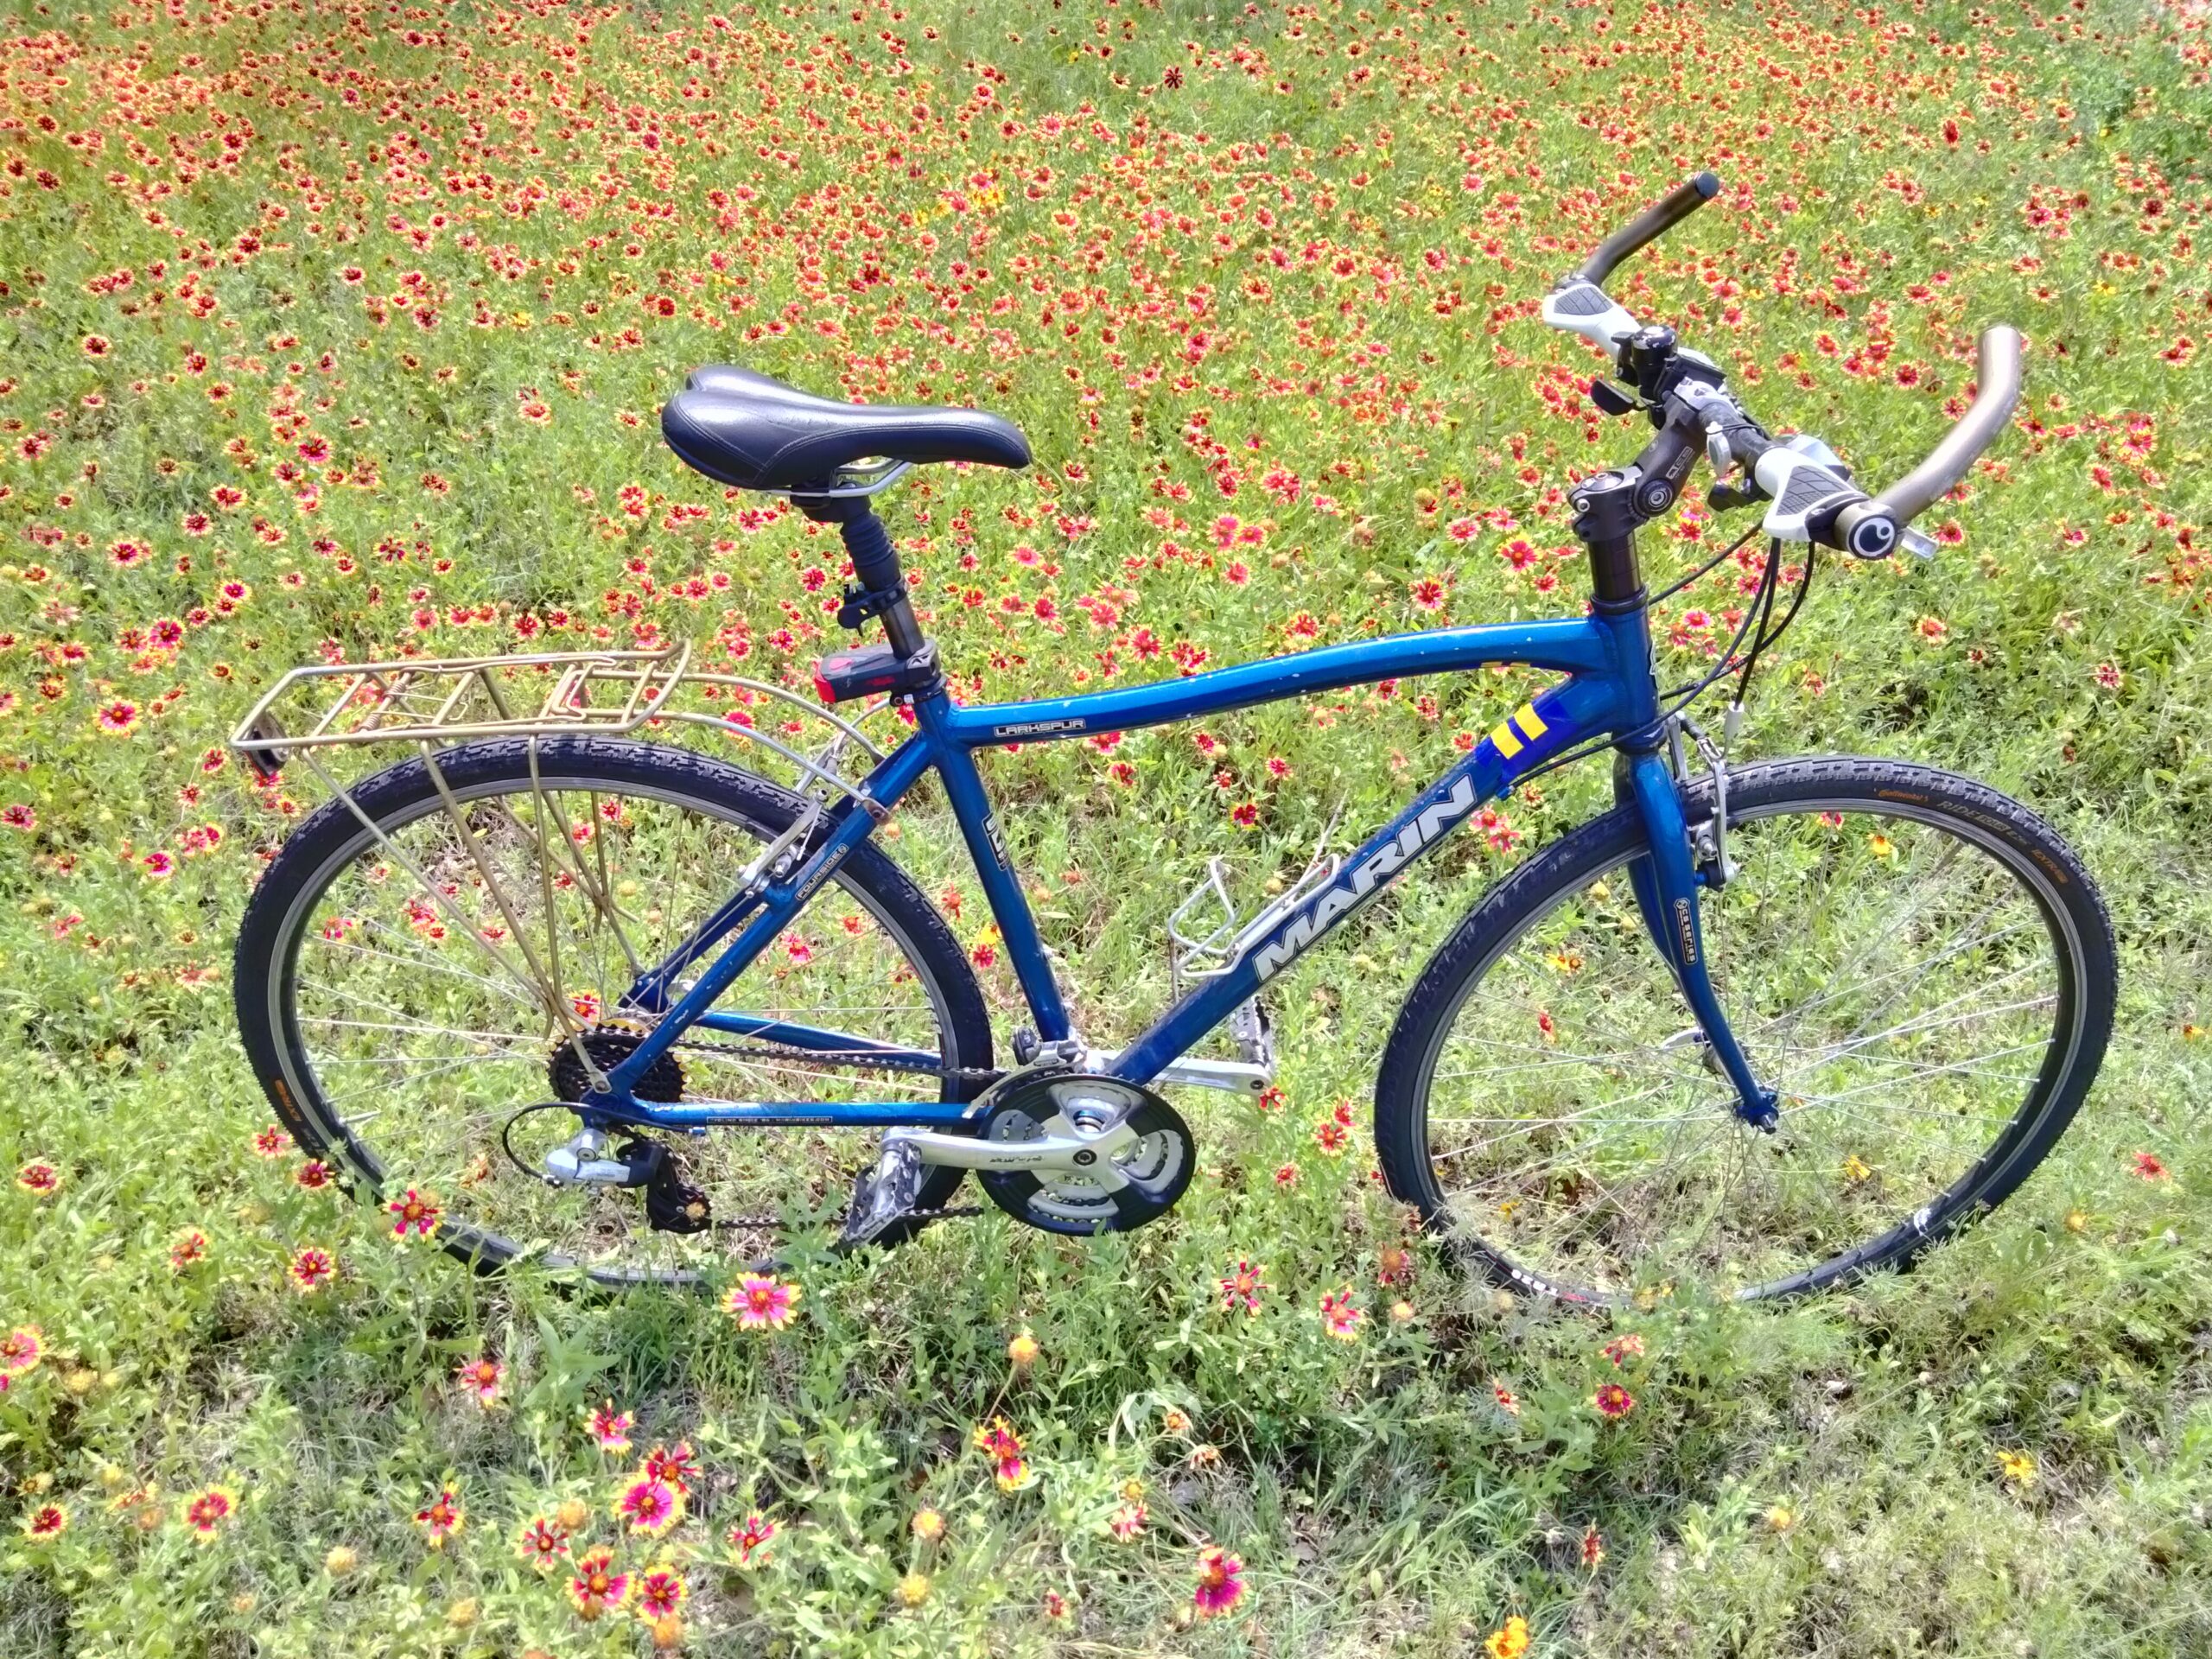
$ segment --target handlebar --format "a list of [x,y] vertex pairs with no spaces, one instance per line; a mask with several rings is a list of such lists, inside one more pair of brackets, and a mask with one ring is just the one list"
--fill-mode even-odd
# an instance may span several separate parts
[[2021,336],[2013,327],[1999,324],[1984,330],[1978,343],[1977,392],[1974,404],[1916,467],[1871,499],[1853,502],[1836,513],[1830,538],[1835,544],[1867,557],[1890,551],[1910,522],[1922,514],[1955,486],[2007,423],[2020,390]]
[[1977,368],[1978,391],[1973,404],[1919,466],[1874,498],[1904,521],[1916,518],[1955,486],[2008,422],[2020,391],[2022,338],[2016,328],[2002,324],[1986,328],[1979,339]]
[[1645,522],[1671,507],[1703,441],[1719,475],[1742,463],[1742,484],[1718,483],[1707,500],[1717,511],[1768,500],[1765,530],[1777,539],[1817,543],[1870,559],[1888,556],[1903,542],[1917,552],[1931,552],[1934,545],[1906,527],[1955,486],[2007,423],[2020,389],[2021,336],[2009,325],[1992,326],[1979,339],[1977,393],[1971,407],[1921,463],[1877,496],[1859,489],[1827,446],[1808,436],[1774,439],[1729,394],[1720,366],[1693,352],[1679,349],[1672,329],[1639,327],[1599,286],[1619,264],[1718,194],[1716,175],[1700,171],[1606,238],[1578,271],[1561,280],[1544,302],[1545,322],[1582,335],[1612,355],[1628,391],[1592,381],[1592,399],[1609,415],[1643,410],[1659,430],[1633,466],[1610,475],[1626,488],[1636,522]]
[[1717,194],[1721,185],[1714,174],[1707,170],[1693,176],[1606,238],[1574,274],[1577,279],[1601,285],[1619,263],[1655,239]]

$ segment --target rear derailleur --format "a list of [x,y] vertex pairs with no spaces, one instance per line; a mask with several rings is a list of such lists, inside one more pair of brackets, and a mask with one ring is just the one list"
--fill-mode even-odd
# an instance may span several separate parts
[[[546,1155],[542,1177],[556,1184],[587,1184],[644,1189],[645,1213],[653,1230],[683,1234],[697,1233],[713,1226],[710,1204],[704,1191],[684,1181],[679,1160],[666,1146],[641,1135],[616,1143],[606,1131],[587,1124],[570,1140]],[[581,1101],[594,1081],[592,1071],[610,1070],[627,1056],[642,1039],[641,1030],[609,1023],[556,1045],[548,1059],[549,1079],[561,1102]],[[639,1100],[671,1103],[682,1098],[683,1077],[673,1055],[663,1055],[632,1087]]]
[[703,1190],[683,1180],[678,1160],[664,1144],[641,1136],[615,1144],[605,1131],[587,1126],[570,1140],[546,1155],[543,1177],[556,1185],[582,1184],[644,1189],[645,1215],[654,1230],[684,1234],[703,1231],[713,1225],[710,1203]]

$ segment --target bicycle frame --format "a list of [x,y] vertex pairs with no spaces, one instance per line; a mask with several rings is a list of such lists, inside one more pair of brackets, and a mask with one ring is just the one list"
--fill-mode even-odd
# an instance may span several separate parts
[[[1176,679],[1073,696],[1006,704],[957,705],[942,690],[914,699],[915,733],[827,816],[825,834],[799,868],[728,899],[677,949],[631,986],[621,1005],[659,1017],[652,1031],[577,1107],[586,1121],[689,1130],[740,1124],[916,1128],[957,1124],[976,1109],[963,1103],[645,1102],[631,1089],[683,1033],[694,1027],[827,1052],[873,1048],[925,1067],[938,1064],[936,1053],[893,1048],[849,1034],[717,1010],[713,1006],[927,772],[940,776],[1039,1033],[1048,1044],[1072,1035],[1065,1004],[973,756],[981,748],[1142,728],[1377,681],[1518,663],[1567,676],[1509,717],[1344,863],[1332,880],[1165,1012],[1106,1065],[1108,1075],[1140,1085],[1155,1077],[1287,966],[1532,768],[1592,738],[1611,737],[1623,757],[1616,792],[1642,817],[1652,855],[1632,861],[1630,881],[1648,927],[1751,1118],[1771,1106],[1730,1033],[1707,976],[1698,918],[1698,884],[1676,782],[1664,758],[1650,639],[1643,607],[1600,604],[1582,619],[1452,627],[1338,645]],[[676,980],[711,955],[690,988],[673,998]]]

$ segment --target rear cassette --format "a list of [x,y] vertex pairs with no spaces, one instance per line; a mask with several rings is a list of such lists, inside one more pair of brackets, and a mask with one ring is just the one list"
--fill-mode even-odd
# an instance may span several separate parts
[[993,1203],[1024,1224],[1052,1233],[1074,1236],[1134,1230],[1165,1214],[1185,1192],[1194,1172],[1194,1141],[1186,1123],[1166,1100],[1150,1090],[1116,1079],[1065,1072],[1048,1072],[1007,1082],[985,1116],[980,1135],[989,1141],[1018,1142],[1051,1136],[1102,1136],[1124,1123],[1136,1137],[1112,1152],[1103,1151],[1089,1170],[978,1172],[978,1179]]

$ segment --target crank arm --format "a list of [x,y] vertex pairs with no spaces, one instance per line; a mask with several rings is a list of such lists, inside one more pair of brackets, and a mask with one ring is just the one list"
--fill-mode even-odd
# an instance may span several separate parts
[[1046,1135],[1035,1140],[1001,1141],[909,1128],[887,1130],[885,1140],[914,1147],[925,1164],[990,1172],[1024,1172],[1054,1171],[1080,1173],[1106,1179],[1113,1174],[1113,1157],[1140,1138],[1125,1122],[1091,1137],[1076,1134],[1063,1116],[1049,1121]]
[[1272,1068],[1262,1065],[1233,1060],[1185,1057],[1170,1063],[1160,1070],[1154,1081],[1160,1083],[1187,1085],[1258,1096],[1265,1092],[1272,1082]]

